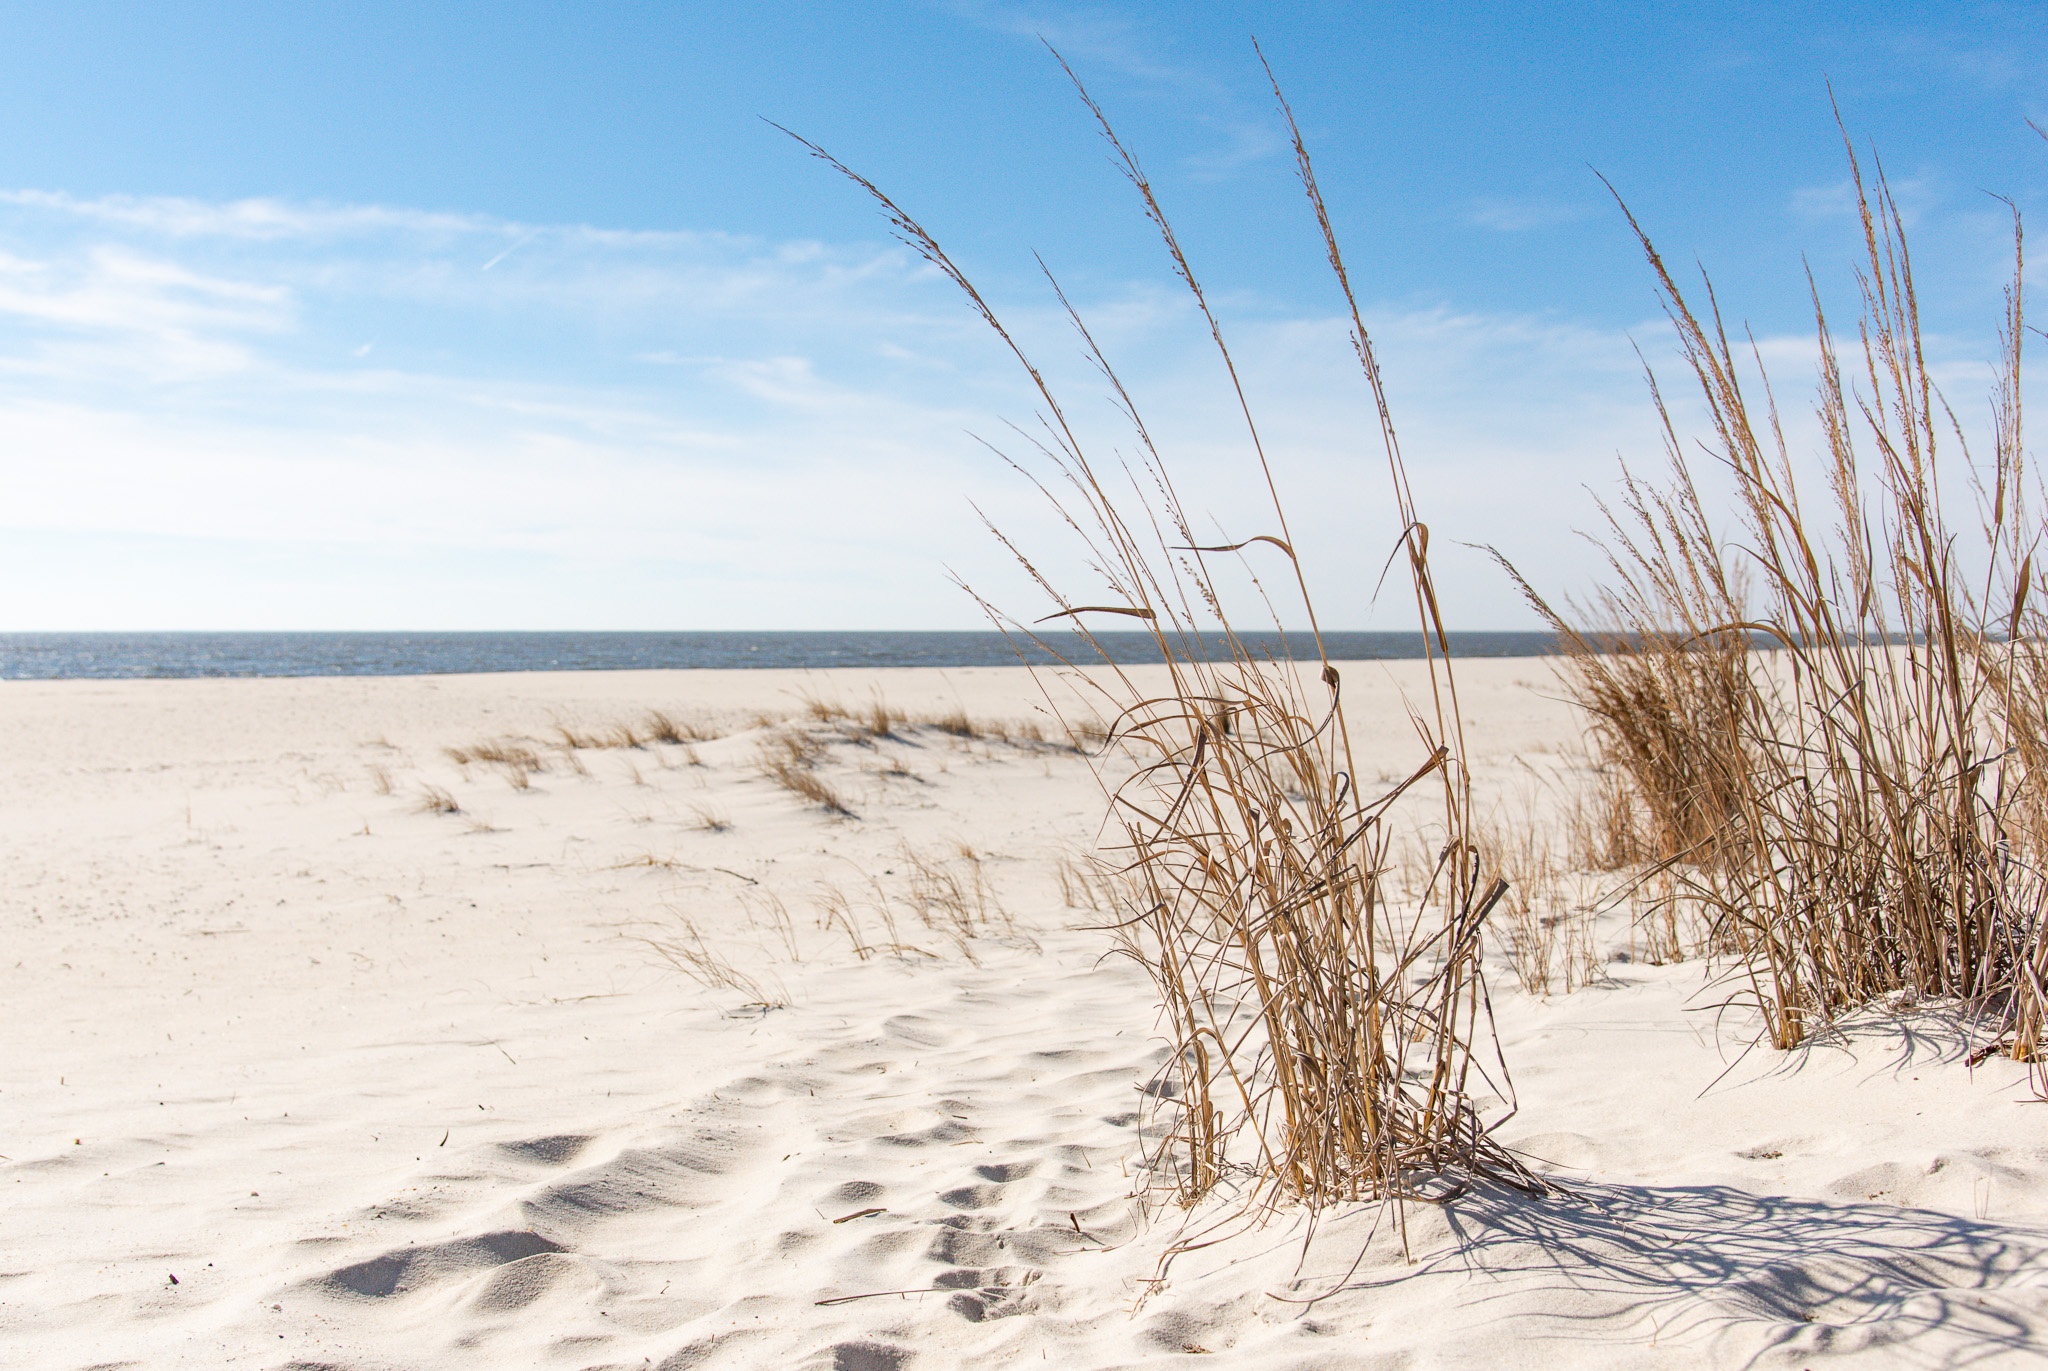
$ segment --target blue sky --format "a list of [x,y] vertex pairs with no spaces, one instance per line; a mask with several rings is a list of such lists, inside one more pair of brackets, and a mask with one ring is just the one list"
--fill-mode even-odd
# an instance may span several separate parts
[[[1052,369],[1107,450],[1116,432],[1034,272],[1039,251],[1106,339],[1198,503],[1236,536],[1260,531],[1213,363],[1144,223],[1039,39],[1059,44],[1147,165],[1239,347],[1330,622],[1403,628],[1402,605],[1370,594],[1395,530],[1328,280],[1249,36],[1262,41],[1305,126],[1380,347],[1425,515],[1446,541],[1494,542],[1548,589],[1584,588],[1595,564],[1578,538],[1621,453],[1650,463],[1658,450],[1632,345],[1665,355],[1649,279],[1594,171],[1611,179],[1672,258],[1710,267],[1728,311],[1757,330],[1795,422],[1811,368],[1804,266],[1846,316],[1853,232],[1827,82],[1857,137],[1880,150],[1911,222],[1928,326],[1957,410],[1976,423],[2009,250],[1999,192],[2038,213],[2048,159],[2048,14],[2041,5],[824,4],[67,4],[0,11],[0,363],[0,628],[942,628],[979,622],[946,567],[1026,612],[1036,607],[974,518],[972,500],[1036,546],[1058,547],[1057,529],[976,441],[1033,410],[1006,358],[857,195],[762,121],[799,129],[885,185],[947,244]],[[1527,626],[1526,612],[1482,557],[1444,552],[1451,622],[1471,628]]]

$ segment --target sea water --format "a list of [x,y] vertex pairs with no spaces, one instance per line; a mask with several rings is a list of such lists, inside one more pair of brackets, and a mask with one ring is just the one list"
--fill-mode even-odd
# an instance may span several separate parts
[[[271,632],[0,633],[0,679],[366,676],[496,672],[694,668],[982,667],[1048,663],[1055,651],[1077,662],[1144,664],[1160,659],[1154,641],[1144,632],[1099,633],[1093,650],[1072,634],[1047,637],[1050,650],[993,632]],[[1398,659],[1423,656],[1424,640],[1418,632],[1336,632],[1323,635],[1327,652],[1335,660]],[[1448,635],[1453,656],[1535,656],[1554,651],[1552,634],[1537,632],[1455,632]],[[1314,640],[1304,633],[1245,635],[1254,652],[1315,660]],[[1206,652],[1221,652],[1222,639],[1211,636],[1202,643]]]

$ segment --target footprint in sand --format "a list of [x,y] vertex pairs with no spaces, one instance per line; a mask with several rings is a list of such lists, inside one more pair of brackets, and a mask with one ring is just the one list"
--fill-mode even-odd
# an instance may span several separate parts
[[346,1298],[388,1299],[452,1276],[483,1268],[501,1266],[544,1253],[561,1252],[564,1248],[531,1231],[501,1231],[444,1243],[403,1248],[332,1271],[311,1283],[321,1293]]

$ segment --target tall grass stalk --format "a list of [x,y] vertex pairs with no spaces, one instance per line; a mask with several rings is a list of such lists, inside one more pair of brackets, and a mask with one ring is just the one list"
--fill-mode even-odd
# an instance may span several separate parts
[[[1246,458],[1269,499],[1264,530],[1225,544],[1203,543],[1137,404],[1049,272],[1046,277],[1128,425],[1137,449],[1131,462],[1098,460],[1039,368],[938,241],[881,190],[812,143],[806,146],[875,197],[902,240],[948,276],[1025,371],[1041,408],[1041,429],[1027,438],[1051,471],[1031,478],[1082,544],[1103,584],[1084,598],[1073,597],[991,524],[1055,608],[1043,621],[1075,626],[1082,647],[1038,641],[1067,665],[1099,655],[1092,624],[1137,622],[1152,636],[1166,667],[1163,693],[1113,665],[1079,678],[1109,728],[1094,761],[1107,798],[1120,937],[1155,982],[1172,1051],[1154,1135],[1153,1170],[1189,1205],[1225,1185],[1252,1204],[1292,1198],[1313,1204],[1422,1194],[1451,1172],[1525,1176],[1492,1138],[1481,1104],[1509,1094],[1497,1060],[1480,963],[1481,929],[1506,888],[1476,850],[1455,687],[1428,557],[1429,535],[1414,506],[1374,355],[1302,139],[1282,98],[1300,176],[1350,316],[1353,347],[1376,406],[1400,541],[1427,650],[1431,695],[1413,709],[1417,756],[1409,778],[1379,795],[1360,790],[1338,668],[1329,661],[1271,463],[1219,321],[1140,165],[1061,60],[1205,323],[1241,419]],[[1277,557],[1286,601],[1313,631],[1317,660],[1303,664],[1254,652],[1238,637],[1213,565]],[[1402,795],[1432,795],[1430,897],[1402,908],[1384,879],[1392,813]],[[1079,715],[1068,694],[1046,679],[1048,707]],[[1221,629],[1223,650],[1205,648],[1200,629]],[[1256,608],[1263,628],[1279,618],[1269,599]],[[984,602],[999,625],[1032,634]]]

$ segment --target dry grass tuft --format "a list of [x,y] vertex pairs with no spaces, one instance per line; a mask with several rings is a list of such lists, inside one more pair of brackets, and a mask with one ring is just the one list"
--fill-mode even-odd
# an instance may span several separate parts
[[702,724],[679,720],[661,710],[650,709],[644,715],[637,735],[649,742],[683,745],[712,741],[719,736],[716,731]]
[[538,754],[529,746],[519,740],[509,739],[497,739],[477,743],[466,747],[452,747],[444,749],[445,755],[459,766],[465,767],[472,764],[487,764],[501,766],[515,766],[535,770],[543,769],[543,764]]
[[918,774],[912,770],[905,759],[897,755],[885,754],[876,774],[894,779],[921,780]]
[[419,811],[423,813],[450,815],[461,814],[462,808],[451,792],[439,786],[425,785],[418,806]]
[[757,757],[757,766],[761,774],[778,785],[836,815],[850,818],[857,817],[842,796],[814,770],[825,751],[824,744],[796,728],[780,728],[770,732],[762,741]]
[[771,991],[763,980],[739,968],[708,941],[693,919],[687,915],[678,915],[673,922],[673,932],[667,937],[646,939],[648,945],[674,968],[709,989],[733,991],[745,996],[750,1004],[766,1008],[785,1008],[789,1000],[785,992]]
[[658,710],[649,710],[643,718],[641,732],[649,741],[673,744],[682,744],[695,741],[694,737],[686,733],[681,725],[666,713]]
[[1110,739],[1110,726],[1101,719],[1090,716],[1063,723],[1069,745],[1076,751],[1088,755],[1100,753],[1107,745]]
[[748,918],[749,925],[756,928],[766,927],[774,936],[788,960],[793,963],[802,962],[802,952],[793,920],[784,901],[772,892],[762,891],[756,893],[742,892],[739,901]]
[[[881,939],[870,942],[859,913],[860,906],[838,886],[828,882],[819,882],[816,904],[819,927],[828,932],[836,928],[847,936],[856,954],[864,960],[880,953],[901,957],[933,958],[937,954],[902,940],[894,902],[887,889],[874,877],[868,876],[869,889],[865,904],[881,923]],[[973,954],[961,937],[955,943],[971,962]]]
[[[1257,426],[1240,390],[1248,464],[1273,501],[1253,536],[1228,543],[1199,539],[1138,408],[1076,313],[1068,315],[1133,430],[1132,456],[1099,469],[1049,384],[964,274],[921,226],[871,183],[809,145],[878,200],[901,237],[954,282],[1026,371],[1044,419],[1028,440],[1055,468],[1040,485],[1104,582],[1082,602],[1070,597],[1004,538],[1053,605],[1049,620],[1076,627],[1086,647],[1100,653],[1088,625],[1109,621],[1151,632],[1172,682],[1168,694],[1151,696],[1115,668],[1079,680],[1110,724],[1095,755],[1118,837],[1107,872],[1133,893],[1117,907],[1115,931],[1158,988],[1172,1049],[1157,1101],[1151,1172],[1190,1204],[1228,1182],[1243,1216],[1290,1196],[1314,1205],[1425,1194],[1448,1172],[1483,1172],[1535,1184],[1491,1137],[1481,1099],[1508,1093],[1477,1050],[1491,1035],[1480,969],[1481,932],[1507,887],[1475,844],[1457,703],[1427,553],[1373,358],[1298,130],[1298,168],[1354,327],[1353,343],[1376,405],[1400,524],[1395,528],[1430,654],[1432,695],[1413,712],[1420,743],[1412,774],[1381,795],[1360,792],[1337,671],[1320,651],[1306,669],[1250,651],[1233,632],[1211,558],[1277,557],[1289,609],[1321,634]],[[1406,792],[1432,795],[1430,900],[1401,910],[1382,881],[1392,806]],[[1192,296],[1233,387],[1237,375],[1219,323],[1143,173],[1084,90],[1079,91]],[[977,736],[964,712],[934,726]],[[1038,646],[1064,664],[1071,644],[1039,639]],[[1226,645],[1213,653],[1198,630],[1219,625]],[[1032,632],[984,604],[999,625],[1026,636]]]
[[837,929],[845,934],[856,957],[864,962],[874,956],[877,949],[865,940],[851,901],[839,887],[826,884],[821,887],[815,902],[819,927],[827,931]]
[[831,723],[852,718],[852,713],[837,701],[804,692],[798,695],[804,709],[804,714],[814,722]]
[[1566,867],[1574,871],[1615,872],[1653,862],[1650,849],[1657,840],[1648,835],[1648,827],[1637,811],[1636,791],[1625,771],[1610,760],[1589,760],[1581,772],[1581,781],[1567,793],[1565,816]]
[[962,708],[931,716],[921,721],[943,733],[959,738],[972,740],[983,736],[983,730]]
[[[1788,1048],[1848,1010],[1900,991],[1980,1004],[2012,1056],[2038,1061],[2048,958],[2048,718],[2048,617],[2032,560],[2044,530],[2020,444],[2021,305],[2017,223],[1988,462],[1978,467],[1930,371],[1901,215],[1881,172],[1870,182],[1848,148],[1864,234],[1858,346],[1838,350],[1815,292],[1826,496],[1815,513],[1781,432],[1768,384],[1755,400],[1749,387],[1762,362],[1752,347],[1731,344],[1709,286],[1702,317],[1631,217],[1711,421],[1707,461],[1736,487],[1738,532],[1727,541],[1714,529],[1688,447],[1665,412],[1667,471],[1658,485],[1624,471],[1620,509],[1607,511],[1610,581],[1588,607],[1563,615],[1530,594],[1564,639],[1570,692],[1593,720],[1600,762],[1627,792],[1607,797],[1591,824],[1609,861],[1651,860],[1668,909],[1690,904],[1710,919],[1712,942],[1739,955],[1773,1043]],[[1944,474],[1960,468],[1977,487],[1977,527],[1957,526],[1943,511]]]
[[1480,846],[1492,854],[1508,887],[1496,912],[1494,930],[1521,985],[1532,994],[1568,993],[1593,982],[1599,974],[1594,905],[1582,898],[1571,876],[1575,865],[1555,855],[1549,838],[1528,812],[1500,815],[1481,827]]
[[444,748],[445,755],[466,773],[470,765],[488,765],[498,770],[515,791],[530,789],[532,775],[547,770],[546,760],[526,740],[501,737],[465,746]]
[[1065,907],[1098,915],[1113,915],[1116,910],[1131,904],[1131,895],[1119,888],[1109,872],[1087,853],[1064,854],[1055,862],[1054,874]]
[[965,939],[996,932],[1013,937],[1016,931],[1013,919],[997,897],[981,857],[963,842],[951,858],[931,857],[904,846],[900,856],[909,869],[909,901],[926,927],[942,933],[964,946]]

